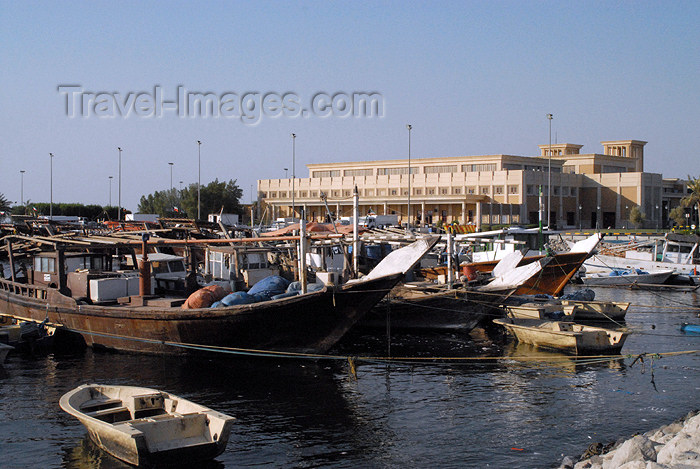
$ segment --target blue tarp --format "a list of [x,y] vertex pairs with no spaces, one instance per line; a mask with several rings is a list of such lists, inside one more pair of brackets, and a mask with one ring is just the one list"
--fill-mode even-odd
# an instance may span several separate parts
[[259,281],[248,290],[248,294],[253,295],[262,294],[269,299],[271,297],[278,294],[284,293],[289,285],[289,281],[280,276],[269,276]]

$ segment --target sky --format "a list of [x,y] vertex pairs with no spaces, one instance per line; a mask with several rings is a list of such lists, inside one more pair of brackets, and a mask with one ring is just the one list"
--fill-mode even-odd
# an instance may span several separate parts
[[[234,179],[244,192],[243,203],[251,202],[256,180],[309,175],[305,164],[406,158],[408,149],[407,124],[411,124],[412,158],[494,154],[539,155],[537,145],[549,143],[548,113],[552,113],[552,142],[582,144],[584,153],[602,153],[601,140],[645,140],[645,170],[669,177],[699,176],[700,165],[700,2],[593,1],[319,2],[45,2],[0,0],[0,193],[13,202],[21,200],[21,169],[24,173],[24,200],[49,203],[53,179],[53,202],[109,203],[112,176],[111,203],[118,205],[118,147],[122,147],[121,202],[129,210],[136,211],[140,196],[170,188],[172,168],[174,186]],[[351,101],[354,94],[373,95],[380,104],[370,116]],[[196,105],[197,93],[208,93],[218,115],[204,114]],[[49,153],[54,153],[52,179]]]

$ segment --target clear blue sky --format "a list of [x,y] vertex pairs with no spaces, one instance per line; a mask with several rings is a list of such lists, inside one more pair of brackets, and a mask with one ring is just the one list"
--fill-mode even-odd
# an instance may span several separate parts
[[[549,142],[546,113],[554,113],[553,140],[584,145],[583,152],[602,152],[601,140],[636,139],[647,141],[645,170],[673,178],[700,175],[700,2],[596,2],[476,1],[411,3],[407,2],[64,2],[0,1],[0,103],[0,190],[11,202],[20,199],[20,170],[25,169],[24,199],[49,201],[49,152],[54,152],[54,202],[108,203],[108,175],[115,176],[111,198],[116,206],[117,146],[124,147],[122,166],[122,204],[135,211],[140,196],[170,187],[170,161],[176,186],[197,182],[197,140],[202,140],[202,181],[235,179],[245,192],[244,202],[249,202],[255,180],[281,177],[292,164],[291,132],[296,132],[296,176],[306,177],[308,163],[403,158],[407,155],[407,122],[412,124],[412,157],[496,154],[537,155],[537,145]],[[80,85],[85,92],[150,93],[160,84],[167,99],[173,99],[180,84],[190,91],[222,93],[296,93],[304,104],[317,92],[379,92],[384,98],[383,118],[265,117],[255,126],[230,118],[179,118],[173,111],[160,117],[66,117],[65,98],[56,87],[68,84]]]

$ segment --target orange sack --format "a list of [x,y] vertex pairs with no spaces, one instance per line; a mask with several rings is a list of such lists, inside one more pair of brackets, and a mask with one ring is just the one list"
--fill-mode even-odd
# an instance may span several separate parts
[[227,294],[226,290],[217,285],[213,285],[204,287],[196,291],[190,295],[182,306],[182,309],[191,309],[208,308],[215,302],[220,300],[226,296]]

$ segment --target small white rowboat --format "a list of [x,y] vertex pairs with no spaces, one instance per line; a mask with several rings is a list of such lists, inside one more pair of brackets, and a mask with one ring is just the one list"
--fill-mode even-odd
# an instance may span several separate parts
[[63,410],[75,417],[85,426],[92,441],[102,449],[119,459],[134,465],[148,465],[164,463],[190,464],[214,458],[225,451],[234,418],[165,392],[142,387],[84,384],[61,396],[60,405]]

